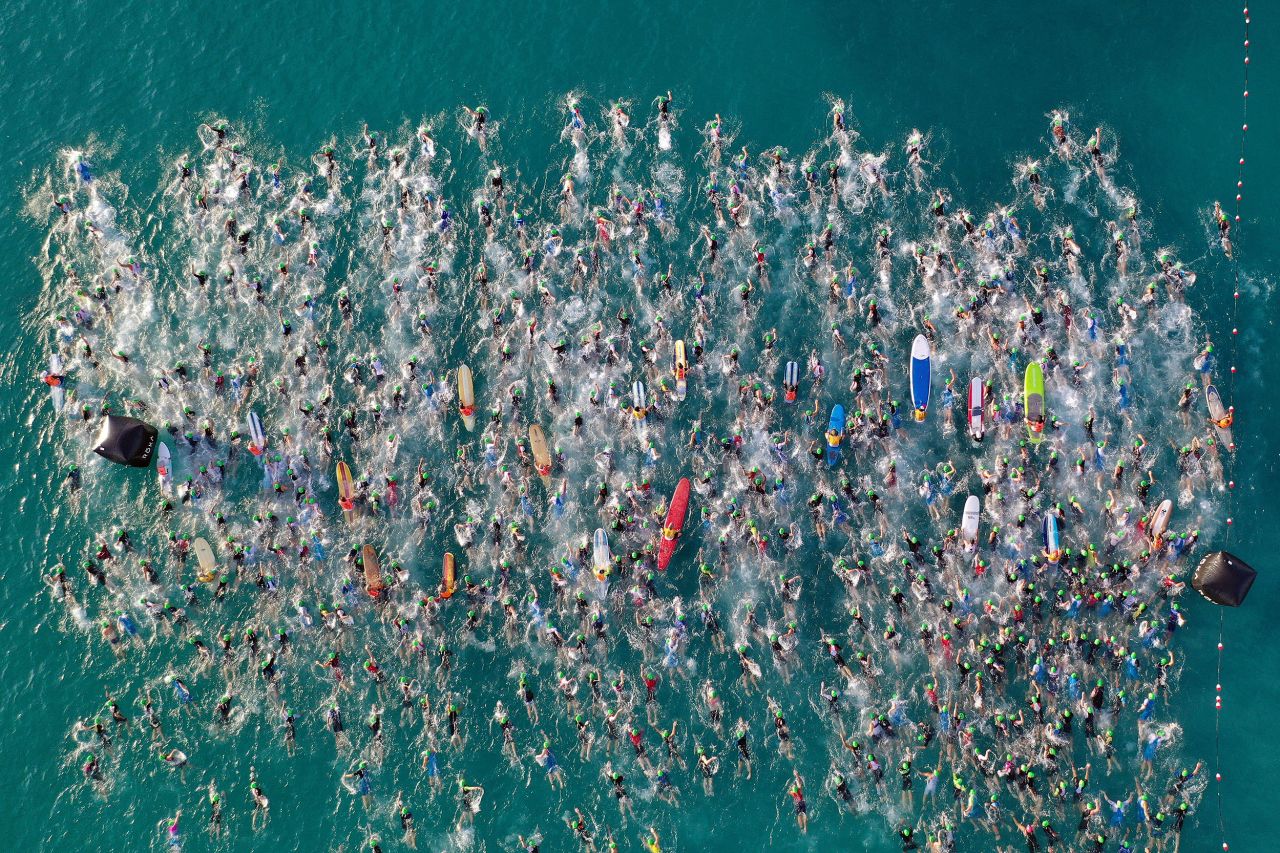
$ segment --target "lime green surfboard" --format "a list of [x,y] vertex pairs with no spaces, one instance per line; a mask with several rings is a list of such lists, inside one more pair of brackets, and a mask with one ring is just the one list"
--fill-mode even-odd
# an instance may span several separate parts
[[1034,361],[1027,365],[1024,377],[1024,412],[1030,441],[1034,444],[1039,444],[1043,439],[1043,434],[1046,418],[1044,381],[1041,365]]

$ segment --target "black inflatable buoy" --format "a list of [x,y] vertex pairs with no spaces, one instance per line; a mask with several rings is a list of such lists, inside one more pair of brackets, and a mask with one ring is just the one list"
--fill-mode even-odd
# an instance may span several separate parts
[[1244,602],[1258,573],[1237,557],[1225,551],[1219,551],[1206,555],[1198,565],[1192,578],[1192,586],[1211,602],[1226,606],[1239,606]]
[[104,419],[101,430],[97,438],[94,452],[110,461],[123,465],[142,468],[150,465],[157,441],[158,432],[155,426],[131,417],[111,415]]

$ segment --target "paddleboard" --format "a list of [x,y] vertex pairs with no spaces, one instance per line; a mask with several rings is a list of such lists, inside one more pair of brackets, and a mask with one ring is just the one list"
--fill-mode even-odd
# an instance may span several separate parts
[[1061,549],[1060,536],[1057,517],[1051,512],[1046,512],[1042,525],[1044,545],[1044,554],[1052,563],[1057,563],[1061,557]]
[[62,379],[64,367],[60,354],[54,353],[49,356],[48,370],[51,375],[59,377],[58,384],[50,384],[50,395],[55,411],[61,413],[65,402],[65,390]]
[[682,478],[676,488],[669,506],[661,536],[658,554],[658,568],[662,571],[666,570],[671,560],[677,545],[679,536],[685,522],[690,496],[690,481],[686,478]]
[[795,361],[788,361],[785,366],[783,383],[785,400],[792,403],[796,402],[798,395],[799,376],[798,365]]
[[160,488],[163,495],[170,495],[173,480],[172,471],[171,452],[166,444],[159,442],[156,451],[156,465]]
[[594,574],[598,580],[604,581],[610,572],[612,556],[606,531],[602,528],[597,528],[594,533],[592,559]]
[[529,428],[529,442],[535,466],[540,477],[545,485],[549,485],[552,466],[552,458],[541,426],[533,423]]
[[676,382],[676,398],[682,402],[686,397],[687,391],[687,378],[688,366],[684,340],[676,340],[674,346],[673,372]]
[[914,339],[911,350],[910,386],[914,417],[916,421],[925,421],[930,397],[931,375],[931,349],[929,340],[921,333]]
[[217,578],[217,566],[212,549],[207,541],[203,537],[193,540],[192,549],[196,555],[198,562],[198,570],[197,579],[203,583],[209,583]]
[[1160,548],[1163,544],[1163,538],[1168,529],[1173,509],[1173,503],[1171,499],[1166,499],[1159,504],[1148,527],[1148,534],[1155,548]]
[[637,420],[644,420],[647,415],[647,398],[644,384],[640,381],[634,381],[632,388],[632,413]]
[[336,474],[339,493],[339,504],[343,510],[344,518],[348,524],[353,524],[356,518],[354,498],[355,494],[353,478],[349,467],[345,461],[340,461],[337,466]]
[[371,597],[377,598],[385,588],[379,558],[373,546],[366,543],[362,548],[362,559],[366,590]]
[[981,510],[981,503],[980,498],[971,494],[967,499],[964,508],[960,530],[962,545],[965,552],[972,552],[977,549],[978,541],[978,533]]
[[985,410],[985,387],[981,378],[975,377],[970,381],[968,399],[968,421],[970,437],[977,441],[981,441],[985,434],[984,414]]
[[457,371],[457,388],[459,411],[467,431],[473,431],[475,424],[475,406],[474,389],[472,373],[467,365],[461,365]]
[[841,457],[841,444],[846,422],[845,412],[841,404],[836,404],[832,407],[828,430],[825,434],[826,448],[826,461],[829,467],[834,467],[839,461]]
[[249,442],[248,449],[255,456],[262,456],[267,447],[267,442],[261,421],[256,411],[251,410],[248,415],[248,420]]
[[446,552],[443,559],[442,576],[442,580],[440,588],[440,597],[443,599],[451,598],[455,591],[456,585],[456,571],[454,554]]
[[1032,444],[1038,444],[1042,441],[1046,416],[1045,412],[1044,383],[1042,369],[1038,361],[1028,363],[1024,377],[1024,410],[1029,438]]
[[1224,445],[1230,452],[1235,450],[1232,432],[1230,426],[1225,427],[1218,425],[1230,415],[1223,404],[1215,385],[1207,385],[1205,389],[1205,397],[1210,416],[1220,443]]

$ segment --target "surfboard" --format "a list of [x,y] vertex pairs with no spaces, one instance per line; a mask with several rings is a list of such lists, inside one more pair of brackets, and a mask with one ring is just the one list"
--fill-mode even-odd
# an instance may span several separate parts
[[841,444],[846,421],[845,411],[840,403],[832,406],[828,430],[824,437],[826,442],[826,461],[829,467],[834,467],[839,461],[841,457]]
[[1166,499],[1159,504],[1148,527],[1148,534],[1155,548],[1160,548],[1163,544],[1163,538],[1168,529],[1173,509],[1173,503],[1171,499]]
[[1205,389],[1205,397],[1210,416],[1220,443],[1224,445],[1228,451],[1235,451],[1232,431],[1230,427],[1222,427],[1218,425],[1220,421],[1227,417],[1228,413],[1215,386],[1209,384]]
[[362,560],[366,591],[372,598],[377,598],[385,588],[379,559],[376,551],[371,544],[365,544],[362,548]]
[[795,361],[788,361],[785,366],[783,383],[785,400],[792,403],[796,402],[798,395],[799,376],[798,365]]
[[972,552],[977,549],[981,507],[980,498],[974,495],[970,495],[965,502],[960,530],[963,549],[967,552]]
[[644,420],[647,415],[647,398],[644,384],[640,381],[634,381],[632,388],[632,393],[633,415],[638,420]]
[[925,420],[930,398],[931,374],[931,349],[929,340],[921,333],[914,339],[911,350],[910,377],[910,386],[914,419],[919,422]]
[[262,456],[267,447],[267,442],[261,421],[256,411],[251,410],[248,415],[248,420],[249,442],[248,449],[255,456]]
[[540,477],[545,485],[549,485],[552,465],[552,458],[541,426],[533,423],[529,428],[529,442],[535,466]]
[[459,411],[465,427],[467,431],[473,431],[475,424],[475,404],[473,378],[469,367],[464,364],[457,369],[457,388]]
[[1044,554],[1052,563],[1057,563],[1061,557],[1061,549],[1060,536],[1057,517],[1051,512],[1046,512],[1043,519],[1042,526],[1044,545]]
[[[65,403],[65,389],[62,384],[63,380],[59,379],[58,384],[50,385],[50,396],[56,413],[61,413]],[[49,358],[48,369],[50,374],[59,377],[63,377],[64,366],[59,353],[52,353]]]
[[1042,441],[1046,415],[1045,416],[1044,382],[1042,369],[1039,362],[1033,361],[1027,365],[1024,377],[1024,412],[1030,442],[1037,445]]
[[660,540],[658,554],[658,567],[662,572],[667,569],[676,548],[686,517],[690,494],[690,481],[686,478],[682,478],[677,485],[668,509]]
[[171,452],[166,444],[159,442],[156,451],[156,467],[161,493],[166,496],[170,494],[173,480],[172,471]]
[[598,528],[594,531],[593,540],[592,560],[594,573],[597,579],[602,581],[606,579],[610,572],[612,556],[606,531],[602,528]]
[[676,340],[674,346],[673,372],[676,382],[676,398],[682,402],[686,397],[687,391],[687,378],[688,366],[684,340]]
[[442,580],[440,588],[440,598],[447,599],[451,598],[455,591],[456,585],[456,571],[454,554],[446,552],[443,559],[442,574]]
[[348,524],[354,524],[356,517],[354,499],[355,495],[353,479],[350,469],[345,461],[340,461],[337,466],[336,475],[339,494],[339,504],[343,510],[344,518]]
[[985,387],[981,378],[975,376],[971,381],[969,387],[967,412],[968,416],[969,435],[976,441],[981,441],[985,434],[985,424],[984,420],[985,408]]
[[193,540],[192,549],[196,555],[198,562],[198,568],[197,579],[203,583],[209,583],[217,578],[217,566],[212,549],[209,544],[203,537]]

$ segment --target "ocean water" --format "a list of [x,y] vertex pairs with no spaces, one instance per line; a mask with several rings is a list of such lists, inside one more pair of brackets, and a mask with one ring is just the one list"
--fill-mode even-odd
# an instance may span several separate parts
[[[92,635],[71,630],[39,578],[58,559],[72,563],[91,534],[85,520],[109,525],[107,508],[145,526],[154,520],[139,478],[110,471],[84,490],[105,508],[66,508],[59,482],[63,465],[83,450],[84,435],[54,425],[38,375],[49,345],[41,303],[49,209],[37,199],[67,149],[87,149],[113,204],[164,268],[166,240],[189,249],[159,196],[177,154],[196,149],[195,126],[224,116],[250,141],[260,162],[278,155],[297,163],[334,135],[349,145],[363,122],[388,133],[432,115],[464,187],[478,187],[485,168],[453,119],[460,103],[486,103],[498,123],[496,150],[532,182],[553,180],[568,147],[558,142],[565,93],[577,91],[596,113],[613,98],[632,99],[638,122],[650,97],[671,88],[682,113],[676,141],[691,172],[701,123],[718,111],[754,150],[778,144],[802,153],[827,132],[827,95],[844,99],[866,150],[897,150],[912,126],[930,131],[930,157],[942,163],[933,179],[978,212],[1011,195],[1012,162],[1044,153],[1048,112],[1067,108],[1079,130],[1099,124],[1120,144],[1116,181],[1137,194],[1157,245],[1172,246],[1202,277],[1191,297],[1200,327],[1225,344],[1230,329],[1231,267],[1212,255],[1208,209],[1231,196],[1238,154],[1241,20],[1237,9],[1155,4],[1101,13],[1088,3],[1036,8],[942,4],[925,10],[864,3],[835,12],[823,6],[620,6],[615,9],[429,7],[396,13],[353,4],[309,10],[292,3],[164,11],[145,4],[71,4],[46,8],[18,2],[0,11],[7,51],[0,87],[5,266],[15,308],[0,317],[0,334],[10,354],[1,375],[10,423],[2,439],[13,470],[2,486],[13,523],[6,527],[0,709],[12,793],[0,802],[0,822],[13,849],[138,850],[162,845],[156,822],[186,808],[188,850],[215,847],[200,831],[202,785],[215,778],[228,804],[229,849],[358,849],[371,825],[394,848],[388,803],[402,786],[418,817],[420,849],[455,846],[453,800],[409,787],[412,773],[375,778],[379,812],[369,814],[337,784],[354,754],[336,754],[315,715],[325,694],[318,688],[299,697],[300,756],[288,758],[272,728],[250,718],[227,733],[208,716],[173,721],[192,760],[185,779],[155,766],[140,735],[122,741],[105,794],[81,782],[71,726],[96,712],[104,688],[132,699],[138,684],[161,674],[137,652],[115,667]],[[1277,458],[1268,372],[1275,214],[1263,204],[1277,190],[1267,38],[1275,30],[1264,16],[1253,26],[1251,152],[1238,245],[1245,275],[1238,372],[1232,391],[1240,450],[1231,548],[1262,572],[1246,608],[1226,614],[1222,762],[1226,836],[1235,850],[1263,850],[1278,828],[1263,778],[1276,753],[1261,722],[1278,699],[1265,616],[1275,597],[1265,530],[1279,503],[1270,486]],[[511,849],[516,832],[543,831],[546,850],[575,846],[560,817],[579,801],[616,826],[623,849],[637,849],[642,824],[652,819],[669,848],[895,849],[884,820],[838,812],[818,790],[826,761],[807,767],[814,815],[807,837],[795,837],[778,761],[757,785],[733,784],[724,772],[709,802],[686,780],[679,809],[647,802],[624,831],[594,776],[571,774],[571,792],[550,793],[533,764],[531,786],[489,750],[453,756],[448,770],[485,782],[488,796],[472,843],[485,850]],[[1189,627],[1180,635],[1181,682],[1166,715],[1182,726],[1178,758],[1213,762],[1218,611],[1187,596]],[[487,742],[488,709],[496,695],[515,706],[510,689],[481,683],[518,665],[473,648],[462,654],[451,690],[477,699],[468,738]],[[1182,850],[1219,849],[1215,789],[1210,787],[1184,835]],[[258,835],[249,830],[247,765],[254,764],[272,799],[272,822]],[[217,323],[195,316],[170,294],[150,318],[157,329]],[[438,355],[444,363],[475,351],[474,333],[459,315]],[[357,278],[374,274],[354,249],[335,268]],[[414,571],[427,574],[449,537],[439,533]],[[414,748],[394,739],[385,768]],[[1221,524],[1211,527],[1210,547],[1227,544]],[[561,729],[558,752],[567,759],[572,735]],[[347,725],[358,730],[362,708],[351,707]],[[216,672],[199,685],[216,692]]]

